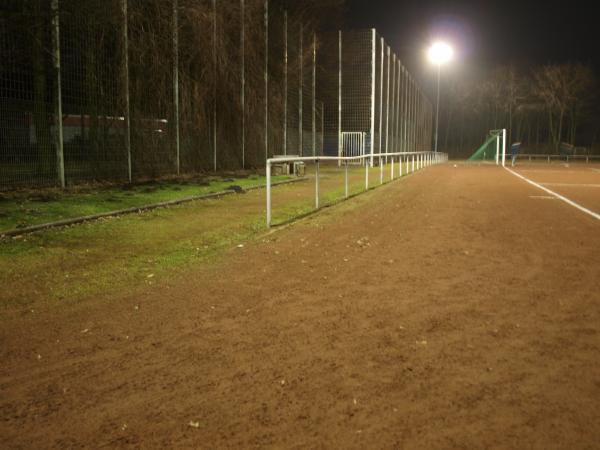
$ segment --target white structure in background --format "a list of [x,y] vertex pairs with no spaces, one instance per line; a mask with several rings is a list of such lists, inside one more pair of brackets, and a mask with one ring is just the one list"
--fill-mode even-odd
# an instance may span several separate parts
[[[356,157],[365,155],[365,145],[367,133],[363,132],[341,132],[342,140],[342,145],[340,151],[339,157]],[[364,160],[358,160],[356,161],[362,163]],[[339,163],[341,165],[341,159]]]
[[489,134],[496,134],[496,145],[495,162],[497,166],[501,163],[504,168],[506,157],[506,143],[507,129],[500,129],[496,130],[491,130]]

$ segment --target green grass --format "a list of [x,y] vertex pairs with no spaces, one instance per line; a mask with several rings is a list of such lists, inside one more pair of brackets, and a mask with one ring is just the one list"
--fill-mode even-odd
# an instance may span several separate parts
[[177,274],[177,269],[200,263],[212,263],[228,249],[248,240],[264,227],[264,216],[259,212],[254,214],[235,216],[234,195],[225,202],[232,211],[228,214],[223,207],[223,200],[210,200],[120,217],[100,220],[71,227],[50,230],[40,233],[0,241],[0,282],[7,288],[0,295],[2,307],[38,304],[72,303],[91,296],[111,294],[122,289],[135,289],[169,279]]
[[[244,194],[194,202],[112,218],[107,218],[67,227],[62,227],[32,234],[0,239],[0,283],[5,287],[0,293],[0,311],[45,305],[54,307],[101,299],[110,300],[121,292],[135,292],[150,285],[161,284],[186,275],[188,268],[203,266],[218,267],[218,263],[228,251],[236,251],[237,245],[251,242],[266,232],[264,191],[255,191]],[[283,223],[314,211],[314,182],[309,181],[279,186],[273,190],[275,223]],[[168,187],[144,193],[142,186],[134,189],[144,195],[135,196],[146,204],[169,199],[176,192],[176,198],[221,190],[232,184],[248,187],[264,183],[261,177],[228,183],[214,179],[210,186],[181,186],[179,190]],[[343,172],[330,168],[323,168],[321,206],[336,203],[344,198]],[[93,208],[103,204],[97,200],[107,192],[92,192],[89,198],[81,194],[65,195],[55,201],[46,202],[36,201],[54,211],[55,218],[60,205],[69,213],[76,211],[81,214],[82,208],[67,209],[65,205],[80,205],[87,208],[86,199],[93,199]],[[364,192],[364,170],[356,169],[350,173],[350,195]],[[379,185],[378,168],[370,170],[370,188]],[[368,201],[368,194],[365,199],[346,203],[345,210]],[[132,203],[121,203],[117,208],[111,201],[111,209],[126,207]],[[115,194],[126,195],[115,189]]]
[[[61,220],[161,202],[223,191],[233,185],[239,186],[245,189],[265,184],[265,177],[255,175],[247,178],[230,178],[212,177],[175,182],[158,182],[124,188],[116,187],[75,192],[45,191],[30,193],[0,200],[0,232],[35,225]],[[273,177],[273,182],[285,180],[290,177]]]
[[[320,190],[321,192],[319,199],[320,208],[331,206],[337,204],[345,199],[345,194],[343,169],[334,169],[330,166],[324,169],[329,170],[322,178]],[[315,212],[315,198],[312,194],[295,201],[286,201],[283,206],[279,204],[274,206],[272,221],[273,226],[280,225]],[[360,167],[352,167],[349,172],[349,183],[348,196],[353,197],[365,192],[364,177],[364,168]],[[380,186],[380,167],[374,167],[369,169],[369,191]],[[390,169],[388,164],[384,171],[384,184],[390,183]],[[409,175],[409,170],[404,162],[402,177]],[[394,181],[399,179],[397,163],[396,163]],[[310,180],[309,184],[314,183]]]

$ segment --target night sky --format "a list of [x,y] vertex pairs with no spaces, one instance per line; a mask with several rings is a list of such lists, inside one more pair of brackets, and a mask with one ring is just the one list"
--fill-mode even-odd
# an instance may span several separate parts
[[458,53],[454,63],[461,67],[486,66],[508,63],[513,63],[522,66],[561,62],[583,62],[592,64],[598,73],[600,66],[600,40],[598,36],[600,28],[600,16],[592,11],[593,2],[571,1],[521,1],[425,0],[347,0],[346,26],[352,28],[376,28],[410,69],[427,84],[427,74],[432,70],[427,65],[425,54],[428,44],[437,38],[442,38],[452,43]]

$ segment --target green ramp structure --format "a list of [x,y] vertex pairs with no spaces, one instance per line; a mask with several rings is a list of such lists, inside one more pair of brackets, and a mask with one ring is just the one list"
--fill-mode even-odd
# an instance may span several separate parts
[[492,130],[488,133],[488,137],[482,146],[478,148],[476,152],[472,156],[468,158],[468,161],[473,161],[490,162],[498,165],[501,163],[503,167],[505,165],[506,151],[506,129],[501,129],[497,130]]

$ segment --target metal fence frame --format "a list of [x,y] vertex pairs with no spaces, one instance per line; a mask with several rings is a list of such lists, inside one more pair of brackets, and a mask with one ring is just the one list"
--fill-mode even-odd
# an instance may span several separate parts
[[559,161],[564,161],[568,163],[570,162],[583,161],[587,164],[591,162],[600,162],[600,155],[577,155],[543,154],[517,154],[517,160],[522,159],[526,159],[531,162],[535,160],[543,160],[550,164],[553,160]]
[[398,177],[402,176],[402,166],[403,158],[408,167],[411,167],[411,173],[429,166],[446,162],[448,159],[448,155],[440,152],[426,151],[419,152],[393,152],[370,154],[352,157],[332,156],[302,157],[280,157],[267,159],[266,164],[266,221],[267,227],[271,227],[272,219],[271,184],[271,169],[273,164],[304,162],[315,162],[315,210],[320,209],[320,194],[319,189],[320,185],[319,164],[323,161],[335,162],[344,164],[345,178],[345,199],[349,198],[348,169],[349,165],[357,161],[364,161],[365,173],[365,192],[369,190],[369,170],[372,166],[366,162],[378,159],[380,168],[380,185],[384,184],[384,164],[387,158],[391,161],[390,168],[390,180],[395,181],[394,161],[397,156],[400,169]]

